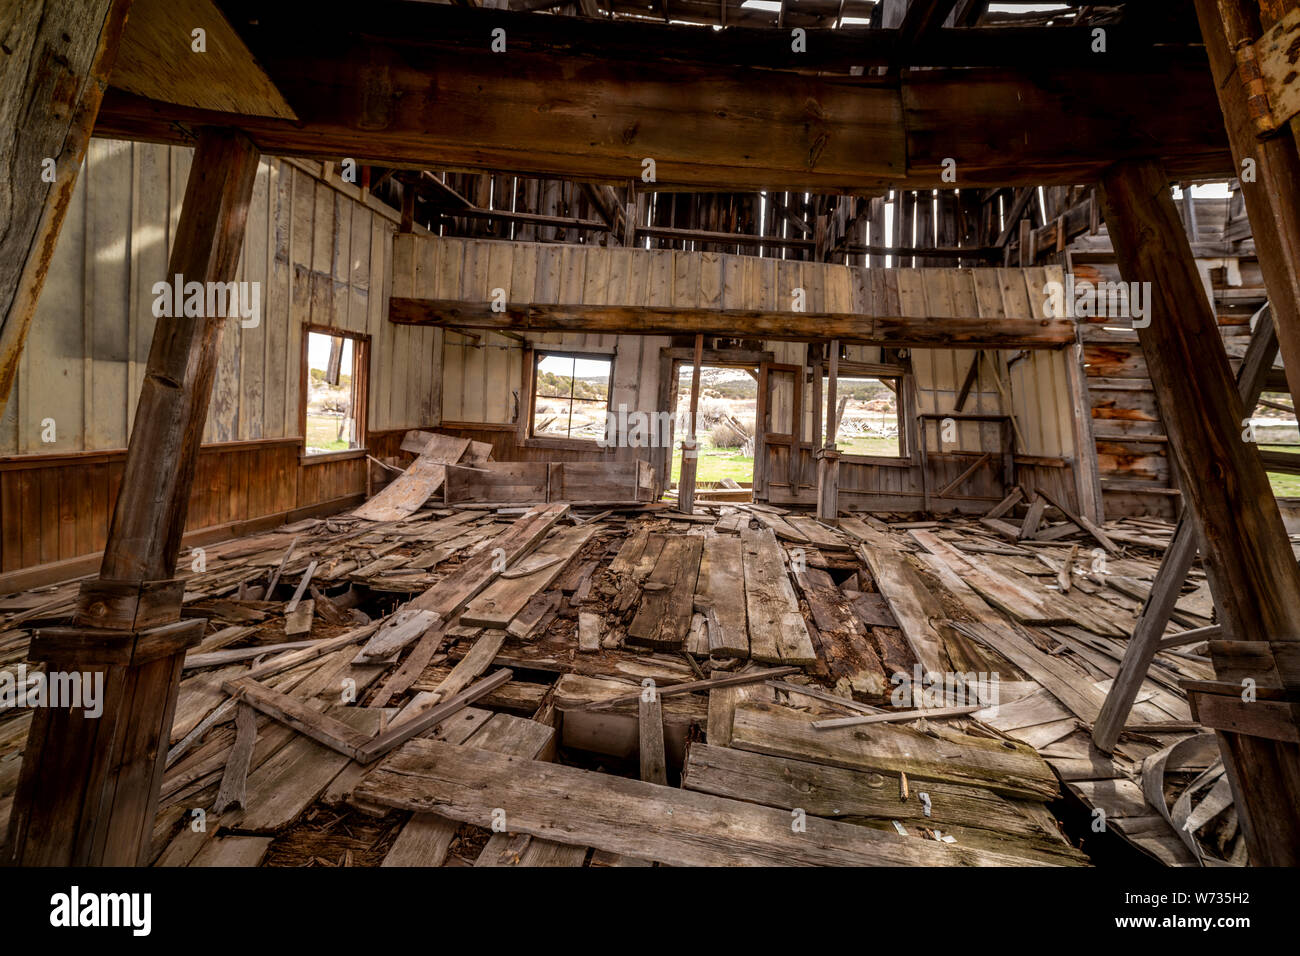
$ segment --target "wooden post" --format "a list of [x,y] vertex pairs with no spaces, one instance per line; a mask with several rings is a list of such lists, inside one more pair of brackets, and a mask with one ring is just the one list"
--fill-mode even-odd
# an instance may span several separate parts
[[0,14],[0,34],[5,34],[4,71],[0,78],[0,127],[10,132],[0,144],[0,168],[5,171],[10,204],[6,206],[4,228],[0,230],[0,418],[4,413],[23,347],[117,51],[130,0],[18,0]]
[[818,491],[817,518],[824,523],[838,524],[838,479],[840,455],[835,444],[839,422],[837,396],[837,382],[840,345],[838,340],[831,340],[830,347],[825,414],[826,430],[824,445],[817,450],[817,469]]
[[[183,583],[172,579],[217,361],[224,316],[211,315],[207,296],[200,314],[158,318],[99,579],[82,585],[75,627],[40,630],[32,640],[30,656],[45,663],[47,673],[73,674],[102,687],[99,715],[82,708],[36,708],[11,816],[7,861],[18,865],[135,865],[146,862],[185,650],[202,637],[202,620],[180,620]],[[257,149],[240,133],[204,130],[199,137],[166,281],[187,283],[229,282],[236,272],[258,160]]]
[[692,515],[695,490],[698,459],[698,442],[696,433],[703,345],[703,334],[697,334],[695,338],[693,361],[693,370],[689,413],[688,436],[682,443],[683,453],[682,464],[678,489],[678,512]]
[[1260,36],[1259,3],[1252,12],[1242,0],[1195,0],[1197,13],[1218,94],[1261,269],[1273,311],[1284,367],[1293,394],[1300,394],[1300,151],[1291,127],[1284,127],[1267,138],[1258,139],[1248,103],[1247,87],[1237,60],[1238,49],[1252,55],[1249,45]]
[[1168,177],[1151,161],[1114,166],[1101,177],[1100,200],[1124,280],[1149,283],[1149,324],[1137,331],[1179,471],[1186,477],[1182,490],[1199,526],[1208,574],[1215,582],[1225,633],[1237,639],[1210,643],[1217,681],[1204,683],[1191,695],[1194,714],[1217,731],[1253,862],[1258,865],[1298,865],[1300,859],[1300,747],[1295,705],[1300,673],[1300,573],[1257,450],[1242,438],[1244,407],[1234,381],[1216,321],[1205,298],[1187,238],[1171,197]]
[[[167,579],[174,573],[199,447],[212,390],[224,317],[175,316],[157,320],[128,449],[120,495],[111,522],[100,575],[104,581],[145,581]],[[167,282],[229,282],[234,278],[242,246],[246,218],[258,162],[258,151],[241,133],[207,130],[200,135],[187,185],[175,243],[169,263]],[[83,605],[83,624],[98,624],[94,614]]]

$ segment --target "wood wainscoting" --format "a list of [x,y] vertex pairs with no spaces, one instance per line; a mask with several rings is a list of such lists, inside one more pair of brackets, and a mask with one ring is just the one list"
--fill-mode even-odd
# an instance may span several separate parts
[[[376,457],[412,457],[399,450],[406,429],[368,433],[366,449],[302,459],[300,438],[258,440],[205,445],[201,450],[190,500],[185,542],[189,546],[251,532],[304,517],[338,512],[359,503],[366,495],[367,452]],[[93,572],[97,567],[122,478],[126,450],[0,458],[0,594]]]

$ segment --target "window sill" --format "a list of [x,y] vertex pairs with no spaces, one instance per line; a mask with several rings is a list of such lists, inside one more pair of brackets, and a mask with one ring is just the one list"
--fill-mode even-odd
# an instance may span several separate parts
[[883,457],[842,454],[840,458],[841,463],[859,464],[877,466],[908,468],[912,467],[914,463],[911,457]]
[[530,436],[521,441],[520,446],[547,449],[604,452],[613,446],[604,446],[593,440],[586,440],[559,438],[537,437]]
[[367,452],[364,447],[333,452],[309,454],[300,449],[299,458],[300,465],[309,465],[358,459],[366,456]]

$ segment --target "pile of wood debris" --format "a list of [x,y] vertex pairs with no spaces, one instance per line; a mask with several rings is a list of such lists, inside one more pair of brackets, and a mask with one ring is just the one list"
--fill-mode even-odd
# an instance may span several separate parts
[[[1244,848],[1214,740],[1193,723],[1178,681],[1213,676],[1197,645],[1173,642],[1157,656],[1114,755],[1096,752],[1089,735],[1172,529],[1164,522],[1136,518],[1092,528],[1038,496],[1015,525],[1015,500],[989,518],[909,521],[845,515],[836,528],[763,504],[707,504],[690,517],[645,503],[598,510],[554,502],[510,509],[419,504],[389,521],[350,516],[311,520],[211,548],[186,582],[185,616],[209,619],[208,635],[188,656],[174,719],[153,847],[158,865],[1078,864],[1087,862],[1046,806],[1068,790],[1107,828],[1166,864],[1244,860]],[[30,629],[60,621],[73,610],[75,583],[10,597],[0,604],[0,667],[23,662]],[[0,714],[0,820],[7,818],[29,714],[13,707]],[[1213,608],[1202,575],[1194,571],[1169,633],[1209,625]]]

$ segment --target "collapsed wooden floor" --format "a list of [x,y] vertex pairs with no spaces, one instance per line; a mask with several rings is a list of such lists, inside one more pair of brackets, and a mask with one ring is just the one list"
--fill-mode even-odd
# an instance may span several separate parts
[[[1095,751],[1088,736],[1173,528],[1159,520],[1131,519],[1088,530],[1043,501],[1004,504],[993,518],[910,521],[845,516],[836,530],[806,516],[759,504],[705,506],[689,517],[650,504],[597,512],[558,504],[503,509],[426,506],[399,520],[315,519],[211,548],[186,583],[185,616],[208,618],[208,636],[187,656],[153,842],[157,865],[219,865],[1086,864],[1047,807],[1065,787],[1103,826],[1166,865],[1195,865],[1199,856],[1241,864],[1245,853],[1214,739],[1193,724],[1178,681],[1212,677],[1208,660],[1176,634],[1211,624],[1212,604],[1201,572],[1195,570],[1113,757]],[[74,582],[0,601],[0,668],[23,663],[30,630],[65,619],[77,594]],[[10,706],[0,713],[0,823],[8,817],[30,713]]]

